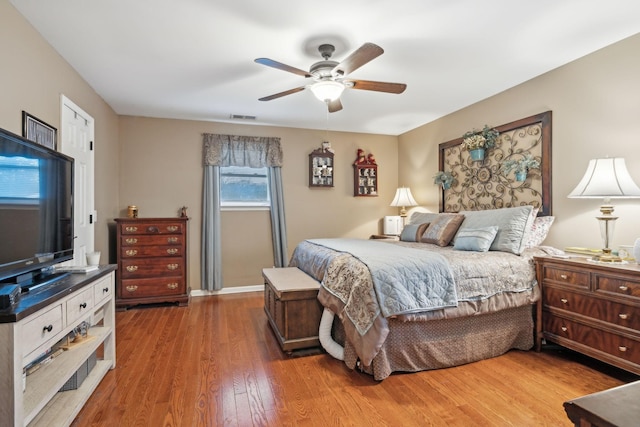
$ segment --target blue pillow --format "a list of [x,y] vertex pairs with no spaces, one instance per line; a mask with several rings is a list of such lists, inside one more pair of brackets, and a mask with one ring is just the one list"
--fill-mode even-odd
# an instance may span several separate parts
[[401,241],[410,242],[419,242],[422,235],[430,223],[425,223],[423,224],[409,224],[405,225],[402,231],[400,238]]
[[454,245],[454,249],[459,250],[484,252],[488,251],[496,236],[499,228],[495,226],[479,228],[459,230]]

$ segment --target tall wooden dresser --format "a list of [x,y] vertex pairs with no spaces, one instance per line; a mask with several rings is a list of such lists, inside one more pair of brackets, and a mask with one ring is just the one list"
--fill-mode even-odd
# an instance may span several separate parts
[[116,286],[116,308],[121,309],[140,304],[172,302],[187,306],[190,295],[187,279],[187,217],[176,217],[174,218],[115,218],[117,226],[117,250],[118,270]]

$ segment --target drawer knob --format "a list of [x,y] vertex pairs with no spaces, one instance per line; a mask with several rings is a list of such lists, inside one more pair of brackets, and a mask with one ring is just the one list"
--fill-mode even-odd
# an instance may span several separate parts
[[168,283],[167,286],[168,289],[174,290],[178,288],[178,283],[172,282],[174,283]]
[[51,332],[53,330],[53,326],[50,324],[48,325],[43,327],[43,333],[46,332]]
[[568,279],[568,276],[565,274],[561,274],[560,277],[561,279],[566,280]]
[[178,230],[178,226],[167,226],[167,230],[170,232],[174,232]]
[[128,249],[130,250],[126,250],[125,253],[128,256],[133,256],[137,255],[137,252],[139,251],[132,249]]
[[136,244],[138,240],[136,239],[138,238],[129,238],[125,239],[125,241],[127,244]]
[[126,266],[126,270],[129,272],[136,272],[138,270],[138,266],[134,265],[130,265],[132,266]]
[[626,352],[628,348],[625,346],[619,346],[618,349],[619,347],[619,351],[624,352]]
[[176,248],[170,248],[165,251],[170,255],[176,255],[174,254],[178,253],[178,249]]
[[619,318],[623,320],[627,320],[629,316],[627,315],[629,314],[624,313],[620,313],[619,316]]
[[620,285],[622,286],[619,286],[619,288],[621,291],[626,292],[628,290],[628,286],[624,285]]
[[172,263],[167,265],[167,269],[172,270],[172,271],[178,269],[179,267],[179,265],[175,263]]
[[561,298],[561,302],[566,305],[567,303],[568,305],[568,300],[565,298]]
[[80,304],[80,308],[83,309],[85,309],[87,307],[87,303],[85,302],[84,302]]
[[167,241],[170,244],[174,244],[178,243],[178,238],[176,237],[169,237],[168,236]]
[[133,232],[137,231],[137,227],[135,226],[126,226],[125,229],[125,231],[129,232]]
[[153,233],[159,233],[160,231],[158,227],[156,226],[149,226],[147,229],[148,232]]
[[109,292],[109,288],[108,287],[104,287],[106,288],[103,288],[103,293],[107,293]]
[[134,285],[128,285],[130,286],[126,286],[126,290],[129,292],[135,292],[138,288],[138,286]]
[[566,326],[562,326],[561,329],[563,332],[567,332],[568,328]]

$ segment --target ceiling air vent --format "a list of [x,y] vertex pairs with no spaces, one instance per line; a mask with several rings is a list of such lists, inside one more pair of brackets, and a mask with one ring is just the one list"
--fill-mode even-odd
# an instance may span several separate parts
[[230,117],[231,119],[238,120],[256,120],[256,116],[247,115],[231,114]]

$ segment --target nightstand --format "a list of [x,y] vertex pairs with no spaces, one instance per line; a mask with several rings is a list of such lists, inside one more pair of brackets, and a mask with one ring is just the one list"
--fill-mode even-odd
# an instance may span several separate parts
[[640,374],[640,267],[634,263],[621,264],[597,263],[583,257],[574,257],[566,259],[547,257],[535,257],[537,280],[541,287],[542,297],[537,309],[536,336],[536,348],[540,349],[542,338],[634,373]]

